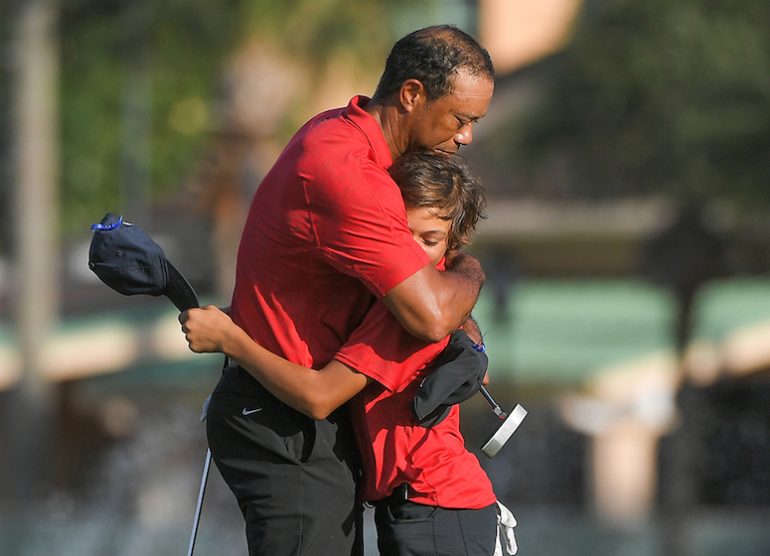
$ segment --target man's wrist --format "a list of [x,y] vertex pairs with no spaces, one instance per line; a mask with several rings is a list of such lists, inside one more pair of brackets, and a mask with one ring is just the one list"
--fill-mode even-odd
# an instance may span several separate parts
[[482,333],[478,324],[472,316],[469,316],[461,326],[461,328],[468,336],[472,343],[477,345],[482,344],[483,346],[483,337]]

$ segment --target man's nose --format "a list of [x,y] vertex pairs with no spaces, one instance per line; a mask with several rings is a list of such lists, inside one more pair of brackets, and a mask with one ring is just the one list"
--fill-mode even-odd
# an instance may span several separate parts
[[465,126],[455,135],[454,140],[458,145],[468,145],[472,143],[473,137],[472,125],[470,124]]

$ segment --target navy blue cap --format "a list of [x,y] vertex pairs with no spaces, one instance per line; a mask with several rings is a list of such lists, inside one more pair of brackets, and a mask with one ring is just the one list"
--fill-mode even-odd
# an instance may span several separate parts
[[107,213],[101,221],[91,227],[93,234],[89,251],[89,268],[107,285],[116,291],[127,296],[142,294],[168,297],[180,311],[199,306],[197,295],[184,277],[168,260],[162,248],[156,243],[139,227],[123,220],[123,216]]
[[453,333],[447,346],[435,359],[427,376],[423,379],[413,400],[413,410],[419,425],[426,427],[431,427],[441,422],[447,417],[452,406],[467,400],[479,391],[488,367],[488,357],[470,339],[464,331],[460,330]]

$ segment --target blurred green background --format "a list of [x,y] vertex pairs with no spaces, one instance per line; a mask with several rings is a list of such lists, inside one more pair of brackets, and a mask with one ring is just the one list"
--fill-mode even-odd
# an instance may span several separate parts
[[[89,227],[107,212],[121,213],[153,235],[207,303],[228,304],[238,237],[251,195],[289,137],[305,120],[321,110],[345,104],[353,94],[372,94],[393,41],[416,28],[450,22],[475,35],[489,50],[497,68],[495,98],[464,153],[488,191],[488,215],[471,247],[489,275],[476,311],[489,347],[493,394],[506,408],[521,402],[530,412],[522,427],[493,461],[477,450],[497,423],[481,398],[464,403],[463,426],[469,448],[479,455],[499,497],[517,515],[520,555],[765,555],[770,551],[770,156],[770,3],[747,0],[630,1],[525,0],[220,0],[5,0],[0,9],[0,555],[179,554],[187,547],[206,445],[198,408],[218,379],[220,358],[189,353],[170,305],[165,299],[121,297],[99,282],[86,267]],[[220,477],[212,470],[196,554],[245,554],[241,517]],[[377,553],[368,523],[367,554]]]

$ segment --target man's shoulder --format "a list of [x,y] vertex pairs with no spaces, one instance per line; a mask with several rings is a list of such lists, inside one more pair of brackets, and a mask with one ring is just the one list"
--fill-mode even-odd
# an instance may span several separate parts
[[368,143],[366,135],[347,117],[345,107],[325,111],[317,115],[308,122],[298,135],[306,146],[322,147],[328,150],[346,150],[353,146],[367,147]]
[[331,178],[337,181],[342,175],[356,174],[366,167],[385,172],[388,165],[382,154],[377,152],[366,132],[348,118],[342,110],[323,113],[313,119],[302,133],[295,137],[294,153],[301,168],[309,171],[307,175],[313,175],[320,178]]
[[323,111],[312,117],[304,126],[308,128],[308,132],[312,131],[315,128],[320,125],[332,123],[333,124],[341,120],[341,117],[345,110],[345,107],[337,107],[339,108],[334,108]]
[[317,152],[324,156],[340,153],[347,157],[358,155],[363,156],[383,167],[388,167],[392,162],[388,147],[379,124],[364,108],[368,101],[368,97],[356,96],[351,99],[347,106],[324,111],[309,120],[296,136],[300,141],[303,149],[313,153]]

